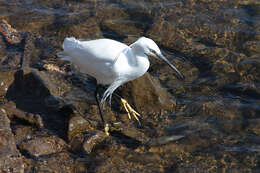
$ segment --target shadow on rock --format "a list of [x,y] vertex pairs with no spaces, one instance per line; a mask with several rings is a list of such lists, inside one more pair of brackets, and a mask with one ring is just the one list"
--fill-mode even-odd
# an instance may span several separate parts
[[[43,126],[56,134],[62,138],[66,139],[66,134],[63,132],[67,131],[66,116],[60,114],[59,111],[63,106],[63,101],[58,99],[51,95],[50,89],[45,82],[37,72],[33,70],[20,70],[14,73],[14,81],[9,87],[7,91],[6,96],[8,100],[14,102],[16,108],[27,113],[35,114],[40,115],[43,121]],[[49,100],[52,98],[52,101]]]

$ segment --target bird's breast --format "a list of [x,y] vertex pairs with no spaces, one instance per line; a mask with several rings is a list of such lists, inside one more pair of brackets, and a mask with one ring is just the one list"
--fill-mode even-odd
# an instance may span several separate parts
[[[140,77],[148,70],[150,63],[148,59],[148,58],[141,57],[139,60],[138,57],[133,57],[129,56],[131,57],[122,57],[117,60],[113,67],[114,72],[113,73],[119,78],[121,78],[127,81],[130,81]],[[130,61],[129,58],[138,58]]]

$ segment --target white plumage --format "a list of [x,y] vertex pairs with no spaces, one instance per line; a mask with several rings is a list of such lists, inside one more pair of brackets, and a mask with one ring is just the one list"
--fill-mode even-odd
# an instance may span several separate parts
[[[133,80],[141,76],[148,70],[150,63],[147,55],[158,57],[158,56],[164,60],[166,60],[162,55],[160,50],[154,41],[148,38],[143,37],[139,38],[136,42],[129,46],[114,40],[108,39],[102,39],[87,41],[81,41],[72,37],[70,38],[65,38],[63,45],[63,51],[58,53],[58,56],[62,57],[64,60],[68,60],[77,66],[78,66],[81,72],[88,74],[96,78],[98,84],[110,85],[103,95],[101,102],[103,104],[106,99],[111,96],[115,89],[126,82]],[[179,71],[173,66],[175,71],[182,77]]]
[[[82,73],[88,74],[92,76],[97,80],[97,84],[109,85],[103,96],[101,100],[101,106],[105,102],[108,97],[110,97],[110,101],[113,93],[119,86],[127,82],[135,79],[143,75],[148,69],[150,64],[148,56],[156,57],[164,61],[177,73],[179,78],[183,78],[182,74],[163,56],[159,48],[154,41],[148,38],[144,37],[139,38],[138,40],[129,46],[114,40],[108,39],[102,39],[86,41],[82,41],[78,40],[73,37],[65,38],[63,45],[63,51],[58,53],[57,55],[62,58],[71,62],[77,66]],[[97,85],[96,95],[96,99],[98,103],[101,118],[104,124],[106,134],[108,134],[109,126],[105,121],[98,98],[98,87]],[[130,118],[129,112],[132,112],[135,118],[139,121],[137,117],[138,113],[133,110],[124,99],[120,98]]]

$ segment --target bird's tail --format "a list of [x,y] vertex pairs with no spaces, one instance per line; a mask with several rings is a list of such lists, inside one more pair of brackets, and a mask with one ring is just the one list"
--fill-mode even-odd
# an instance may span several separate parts
[[68,51],[76,47],[78,43],[78,40],[74,37],[68,37],[64,39],[63,46],[64,51]]
[[61,60],[66,60],[71,61],[71,57],[69,56],[69,52],[75,48],[78,42],[78,40],[73,37],[68,37],[64,39],[63,46],[63,51],[57,53],[58,58],[59,57],[63,59]]

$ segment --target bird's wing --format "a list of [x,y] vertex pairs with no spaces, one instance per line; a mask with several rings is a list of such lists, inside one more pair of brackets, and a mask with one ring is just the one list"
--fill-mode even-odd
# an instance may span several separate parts
[[128,46],[124,44],[114,40],[108,39],[102,39],[87,41],[80,41],[74,38],[67,38],[64,40],[63,47],[64,51],[61,53],[65,54],[64,53],[68,56],[72,58],[75,58],[91,62],[100,62],[104,63],[108,62],[109,63],[113,63],[120,52],[121,52],[126,48],[128,48]]

